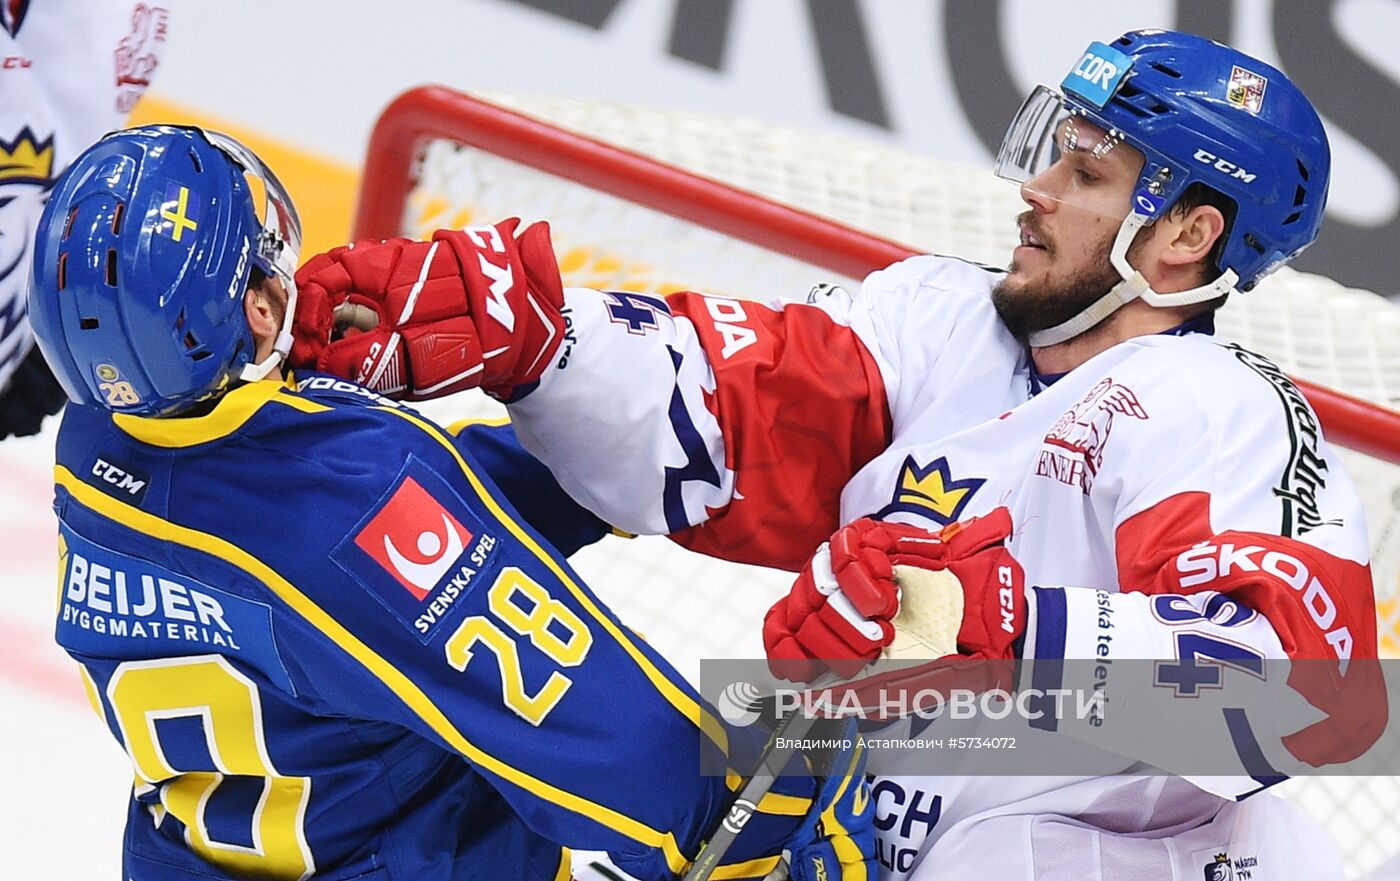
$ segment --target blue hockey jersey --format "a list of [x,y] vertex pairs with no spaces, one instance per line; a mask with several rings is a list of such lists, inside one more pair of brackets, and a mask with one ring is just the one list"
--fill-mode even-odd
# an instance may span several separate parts
[[[64,417],[57,445],[56,506],[61,526],[56,638],[80,664],[91,702],[130,757],[136,773],[125,841],[124,877],[133,881],[190,881],[210,878],[567,879],[567,846],[609,851],[620,867],[645,878],[681,872],[723,813],[733,780],[699,773],[704,761],[755,749],[758,732],[726,726],[672,669],[614,617],[500,494],[461,440],[412,412],[344,382],[311,374],[300,383],[264,381],[234,389],[205,415],[175,419],[136,419],[74,404]],[[790,776],[762,805],[718,877],[762,877],[811,804],[812,780]],[[561,541],[579,543],[602,524],[573,512]]]

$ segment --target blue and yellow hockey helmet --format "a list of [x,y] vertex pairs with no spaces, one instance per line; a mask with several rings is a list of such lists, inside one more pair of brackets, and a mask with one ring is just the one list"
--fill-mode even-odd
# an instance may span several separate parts
[[[75,160],[56,184],[38,226],[29,299],[30,318],[41,350],[71,400],[143,416],[171,415],[216,395],[237,380],[259,380],[278,366],[291,347],[290,327],[295,307],[294,274],[301,242],[300,223],[287,192],[268,167],[247,148],[228,136],[196,128],[153,126],[110,133]],[[273,353],[258,364],[244,310],[244,296],[254,267],[281,280],[288,293],[287,313]]]

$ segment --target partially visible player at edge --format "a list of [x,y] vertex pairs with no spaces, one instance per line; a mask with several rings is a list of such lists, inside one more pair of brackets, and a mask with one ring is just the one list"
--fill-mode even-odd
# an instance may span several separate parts
[[[61,555],[57,639],[79,663],[93,705],[136,766],[121,877],[135,881],[191,881],[196,878],[559,879],[570,877],[567,847],[608,851],[617,865],[643,879],[682,873],[727,812],[737,777],[700,774],[703,766],[744,768],[761,745],[758,729],[729,729],[666,663],[613,618],[540,535],[523,523],[473,457],[472,443],[352,383],[316,375],[282,378],[296,298],[297,217],[280,183],[255,155],[228,137],[196,129],[155,127],[114,133],[80,156],[58,183],[39,225],[30,308],[38,343],[73,401],[58,432],[56,476]],[[873,870],[871,813],[858,737],[823,779],[796,773],[762,802],[716,877],[763,878],[791,850],[794,878],[865,881]],[[543,225],[520,235],[507,224],[484,230],[462,257],[509,268],[528,262],[557,301],[558,276]]]
[[[297,318],[311,344],[297,354],[391,394],[430,395],[469,370],[549,358],[549,370],[506,400],[520,438],[578,502],[625,531],[669,534],[688,548],[730,559],[804,571],[763,624],[769,657],[814,673],[819,659],[875,657],[891,639],[900,599],[883,560],[898,539],[984,516],[973,540],[923,566],[955,568],[966,597],[959,653],[985,658],[1332,659],[1330,674],[1288,683],[1327,717],[1294,733],[1256,731],[1257,745],[1227,727],[1194,733],[1239,749],[1239,775],[1200,778],[1158,759],[1150,744],[1123,743],[1128,759],[1179,771],[1183,777],[885,777],[875,787],[881,858],[890,877],[1170,878],[1199,876],[1206,851],[1252,854],[1293,878],[1336,877],[1317,832],[1271,796],[1243,799],[1280,779],[1260,757],[1285,756],[1314,766],[1357,757],[1380,735],[1387,712],[1375,658],[1376,624],[1362,506],[1299,390],[1267,359],[1213,337],[1213,314],[1227,297],[1247,291],[1313,242],[1323,218],[1331,155],[1321,120],[1306,98],[1279,70],[1235,50],[1189,34],[1143,30],[1088,47],[1057,90],[1038,86],[1009,127],[996,170],[1022,187],[1021,241],[1004,272],[941,257],[918,256],[872,274],[854,297],[839,289],[769,306],[684,292],[663,299],[575,288],[533,314],[551,330],[540,349],[447,360],[411,344],[433,327],[382,309],[379,326],[327,343],[327,313],[348,294],[382,300],[382,291],[327,282]],[[399,244],[367,245],[326,258],[346,267]],[[468,320],[479,333],[493,333],[492,303],[473,303]]]
[[52,186],[67,164],[103,134],[122,125],[152,79],[168,36],[169,14],[165,6],[130,0],[91,0],[79,6],[55,0],[0,3],[0,56],[6,60],[0,75],[4,98],[0,105],[0,438],[37,434],[47,416],[57,412],[67,398],[35,345],[26,312],[26,298],[35,225]]

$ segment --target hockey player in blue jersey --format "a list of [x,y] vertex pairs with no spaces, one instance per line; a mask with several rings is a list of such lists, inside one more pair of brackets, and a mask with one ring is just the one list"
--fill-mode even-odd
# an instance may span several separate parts
[[[57,638],[79,664],[92,703],[136,768],[121,877],[135,881],[214,879],[567,879],[569,847],[608,851],[618,866],[644,879],[681,874],[728,811],[734,778],[701,775],[702,762],[757,752],[759,732],[726,726],[669,666],[610,614],[533,528],[522,521],[473,456],[471,443],[356,385],[319,375],[283,376],[296,297],[297,219],[282,186],[257,157],[232,139],[195,129],[158,127],[114,133],[79,158],[59,181],[38,228],[30,309],[41,349],[71,399],[57,442],[56,501],[60,532]],[[866,881],[874,839],[861,748],[853,744],[827,777],[789,776],[758,806],[716,877],[763,877],[788,849],[794,878]],[[521,249],[506,224],[485,238]],[[447,333],[418,345],[466,345]]]

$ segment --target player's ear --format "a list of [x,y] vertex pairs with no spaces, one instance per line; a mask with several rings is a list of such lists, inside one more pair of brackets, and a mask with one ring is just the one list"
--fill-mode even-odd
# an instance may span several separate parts
[[250,285],[245,294],[244,303],[245,316],[255,341],[260,342],[265,339],[274,339],[280,330],[282,316],[276,300],[266,281],[260,284]]
[[1217,242],[1225,232],[1225,220],[1221,211],[1213,205],[1198,205],[1185,212],[1184,216],[1165,218],[1175,227],[1170,243],[1160,258],[1166,263],[1174,265],[1185,265],[1206,260]]

